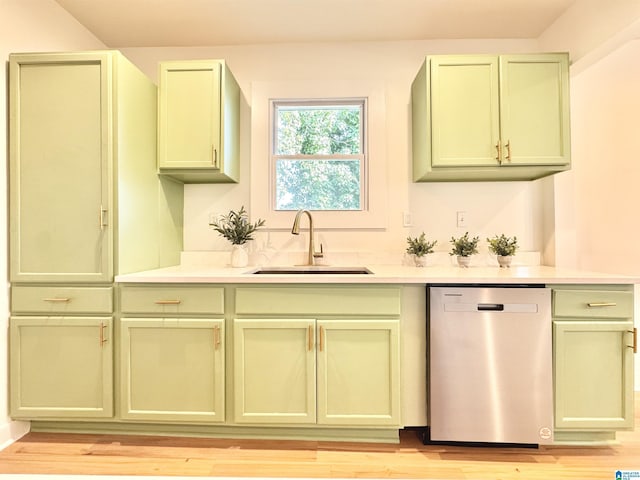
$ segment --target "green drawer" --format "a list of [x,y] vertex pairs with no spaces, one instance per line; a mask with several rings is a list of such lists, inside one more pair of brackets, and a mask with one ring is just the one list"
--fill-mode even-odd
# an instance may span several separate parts
[[113,287],[68,287],[46,286],[11,286],[11,313],[41,313],[64,314],[87,314],[102,313],[111,314],[113,310]]
[[325,287],[314,285],[301,287],[238,287],[236,291],[236,313],[254,315],[258,314],[281,315],[373,315],[400,316],[401,306],[401,287],[365,286],[360,287],[342,286]]
[[572,317],[613,318],[632,318],[634,306],[633,303],[633,293],[629,291],[597,290],[554,290],[553,317]]
[[139,285],[120,285],[121,312],[126,313],[155,314],[224,314],[224,288],[205,285],[200,286],[166,285],[159,286]]

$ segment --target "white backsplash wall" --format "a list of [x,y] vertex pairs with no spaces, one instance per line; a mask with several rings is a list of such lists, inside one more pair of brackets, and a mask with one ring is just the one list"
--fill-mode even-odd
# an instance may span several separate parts
[[[316,223],[316,248],[321,242],[327,254],[355,252],[362,253],[378,252],[387,260],[391,254],[400,258],[404,254],[406,236],[418,236],[423,230],[429,239],[438,241],[436,252],[448,252],[451,246],[449,241],[452,236],[458,237],[466,232],[481,237],[480,250],[483,255],[487,252],[486,238],[501,233],[511,236],[517,236],[522,251],[539,251],[542,239],[542,206],[545,201],[540,181],[530,182],[458,183],[424,183],[408,185],[409,202],[406,210],[392,210],[389,216],[389,228],[385,231],[369,230],[334,231],[325,229]],[[224,185],[188,185],[185,189],[185,251],[230,251],[230,244],[208,226],[210,214],[226,213],[226,208],[237,208],[247,204],[247,195],[240,186]],[[301,236],[294,236],[288,230],[271,231],[263,230],[255,235],[256,241],[251,244],[252,251],[269,249],[275,251],[306,252],[308,236],[304,222]],[[456,226],[456,215],[459,210],[465,212],[467,227],[461,228]],[[413,226],[402,227],[404,211],[411,214]],[[295,215],[291,212],[291,224]]]
[[[370,136],[385,136],[386,189],[386,228],[363,230],[327,230],[327,226],[316,220],[317,235],[327,253],[348,252],[376,252],[388,258],[396,254],[401,258],[406,247],[406,237],[425,231],[428,237],[438,240],[437,251],[449,252],[449,238],[467,231],[482,238],[481,249],[486,252],[486,237],[501,233],[518,237],[523,251],[539,251],[543,249],[545,223],[542,217],[544,203],[554,200],[543,194],[538,182],[430,183],[415,184],[411,180],[411,124],[410,89],[412,81],[426,54],[447,53],[488,53],[531,52],[539,49],[533,40],[452,40],[446,41],[386,42],[335,44],[243,46],[220,48],[130,48],[122,51],[152,78],[157,78],[157,63],[162,60],[224,58],[240,84],[245,101],[241,117],[241,179],[239,184],[185,185],[184,251],[228,251],[231,246],[208,226],[210,215],[224,213],[245,206],[251,214],[251,201],[261,201],[253,197],[250,185],[251,165],[268,161],[265,151],[252,151],[252,122],[268,122],[268,118],[251,118],[252,82],[290,82],[294,85],[337,81],[355,86],[367,84],[373,79],[384,85],[384,119],[382,131],[369,131]],[[251,248],[291,252],[306,251],[307,234],[296,237],[283,229],[268,233],[260,233]],[[457,228],[456,211],[466,211],[468,228]],[[403,226],[403,212],[412,214],[412,227]],[[370,195],[382,194],[373,190]]]

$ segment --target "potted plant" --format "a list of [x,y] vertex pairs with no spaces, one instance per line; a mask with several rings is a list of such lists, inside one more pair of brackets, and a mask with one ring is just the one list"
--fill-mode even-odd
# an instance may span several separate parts
[[248,263],[248,254],[244,246],[248,241],[253,240],[253,233],[265,224],[265,220],[261,219],[253,223],[249,221],[247,213],[243,205],[238,212],[232,210],[226,215],[222,215],[216,220],[210,223],[214,230],[231,242],[232,246],[231,259],[231,265],[234,267],[245,267]]
[[413,256],[416,266],[421,267],[426,266],[426,255],[434,252],[433,247],[437,244],[437,240],[429,241],[425,239],[425,234],[423,231],[417,238],[407,237],[407,247],[406,252]]
[[503,234],[500,235],[496,235],[492,238],[487,238],[489,245],[489,250],[496,255],[500,267],[509,267],[511,263],[512,257],[515,253],[518,247],[517,241],[517,237],[508,237]]
[[477,247],[479,240],[478,236],[469,239],[469,234],[467,231],[463,236],[458,238],[452,237],[450,241],[452,248],[450,255],[455,256],[460,267],[468,267],[471,255],[478,253]]

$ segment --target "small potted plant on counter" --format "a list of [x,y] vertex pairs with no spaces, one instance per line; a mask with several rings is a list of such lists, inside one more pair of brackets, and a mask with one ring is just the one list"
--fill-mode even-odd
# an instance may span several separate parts
[[518,248],[517,237],[508,237],[503,234],[500,235],[496,235],[492,238],[487,238],[489,245],[489,250],[496,255],[499,264],[501,268],[509,267],[513,256]]
[[469,234],[467,231],[463,236],[458,238],[452,237],[450,241],[452,245],[452,249],[450,253],[451,256],[456,256],[457,258],[458,265],[462,267],[468,267],[470,263],[470,257],[473,255],[478,253],[477,247],[479,240],[478,236],[469,239]]
[[437,244],[437,240],[429,241],[425,239],[425,234],[423,231],[417,238],[407,237],[407,242],[408,246],[406,252],[413,256],[415,265],[419,267],[424,267],[427,263],[426,255],[434,252],[433,247]]
[[243,267],[248,265],[248,253],[244,246],[248,241],[253,240],[253,233],[265,224],[265,220],[261,219],[253,223],[249,221],[247,213],[243,205],[238,212],[232,210],[226,215],[221,216],[210,224],[216,232],[231,242],[232,246],[231,259],[231,266],[236,267]]

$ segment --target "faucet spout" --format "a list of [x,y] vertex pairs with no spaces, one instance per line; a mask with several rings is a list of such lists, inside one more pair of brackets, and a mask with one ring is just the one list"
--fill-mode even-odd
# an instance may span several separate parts
[[305,214],[308,216],[309,222],[309,241],[307,265],[311,266],[315,264],[315,258],[319,258],[323,257],[322,246],[320,252],[315,252],[314,241],[314,228],[313,219],[312,215],[310,211],[305,209],[300,209],[297,213],[294,220],[292,228],[291,233],[295,235],[299,235],[300,231],[300,223],[302,215]]

